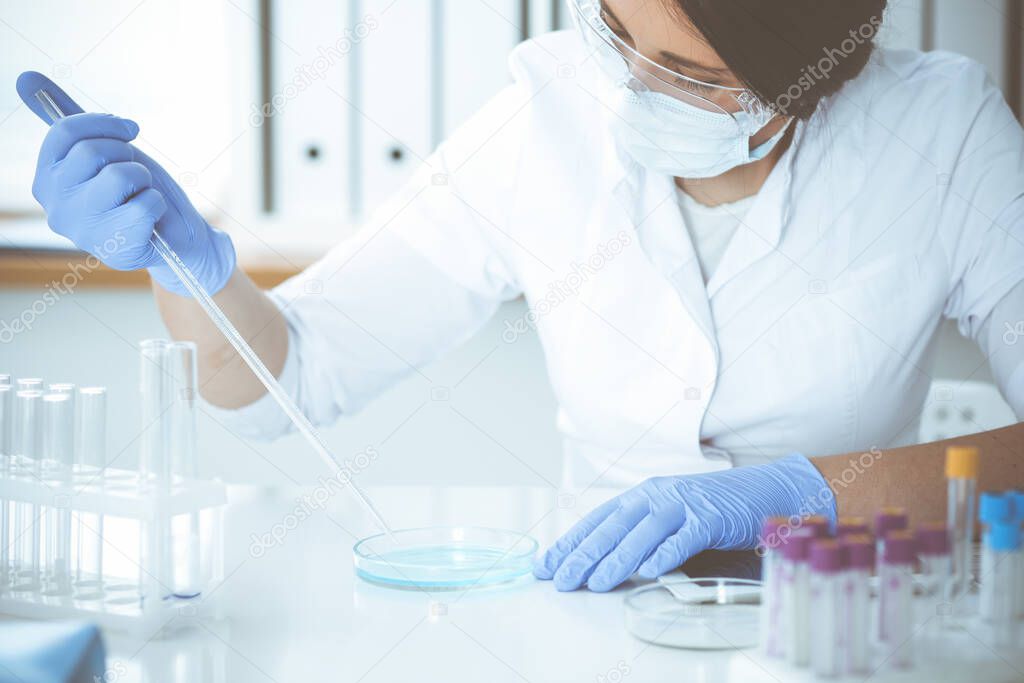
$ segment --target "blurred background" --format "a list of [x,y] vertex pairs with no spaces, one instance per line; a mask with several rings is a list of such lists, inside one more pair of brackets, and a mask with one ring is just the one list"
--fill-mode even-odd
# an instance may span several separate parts
[[[50,233],[30,191],[36,156],[45,129],[18,100],[13,85],[20,71],[31,69],[50,75],[86,109],[128,116],[142,125],[137,144],[167,168],[210,221],[233,235],[243,268],[266,287],[299,270],[353,231],[440,141],[509,80],[505,58],[515,43],[568,25],[568,12],[560,0],[96,0],[0,0],[0,164],[0,372],[110,387],[112,405],[111,448],[117,465],[134,466],[138,429],[137,342],[165,335],[144,276],[87,268],[68,243]],[[561,466],[560,441],[554,427],[555,408],[536,337],[527,334],[511,344],[502,340],[503,321],[523,316],[522,301],[506,305],[488,327],[455,353],[405,381],[360,415],[344,418],[324,434],[342,458],[374,447],[381,455],[363,475],[365,483],[557,483]],[[891,0],[881,43],[892,46],[957,51],[983,62],[1019,116],[1024,106],[1024,0]],[[930,440],[1015,421],[994,388],[983,357],[947,324],[921,437]],[[269,444],[245,442],[206,414],[199,415],[205,473],[229,480],[280,484],[308,482],[323,470],[297,436]]]

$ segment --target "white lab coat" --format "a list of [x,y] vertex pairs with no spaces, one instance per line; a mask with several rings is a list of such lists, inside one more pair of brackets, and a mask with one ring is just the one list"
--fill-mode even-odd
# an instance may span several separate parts
[[[559,408],[558,425],[566,440],[567,486],[626,485],[652,475],[689,473],[769,460],[796,450],[810,456],[893,446],[912,440],[929,384],[937,327],[948,316],[970,336],[1014,286],[1024,281],[1024,134],[979,64],[951,54],[880,50],[864,73],[795,130],[794,141],[775,167],[706,287],[677,205],[672,178],[647,173],[616,148],[609,132],[593,66],[573,33],[560,32],[519,45],[509,60],[515,81],[445,142],[401,192],[376,213],[359,237],[338,246],[316,264],[272,292],[289,324],[290,348],[281,380],[316,424],[354,411],[406,374],[466,340],[492,316],[501,302],[522,295],[532,308],[529,321],[506,321],[507,341],[528,327],[540,336]],[[220,417],[250,436],[275,437],[289,425],[266,397]]]

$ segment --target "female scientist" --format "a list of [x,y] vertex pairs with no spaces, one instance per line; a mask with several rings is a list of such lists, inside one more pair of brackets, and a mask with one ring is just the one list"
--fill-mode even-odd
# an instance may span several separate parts
[[[174,336],[198,342],[203,396],[249,436],[274,437],[288,430],[288,421],[147,242],[154,226],[164,235],[315,423],[357,410],[405,375],[468,339],[508,300],[525,296],[530,315],[506,326],[506,338],[534,328],[543,346],[565,437],[566,487],[636,486],[592,511],[539,559],[534,572],[560,589],[609,590],[635,573],[654,578],[704,548],[753,548],[765,515],[866,514],[887,502],[907,505],[919,519],[942,517],[942,444],[911,445],[928,392],[938,327],[948,317],[988,355],[999,388],[1018,416],[1024,415],[1024,340],[1015,344],[1024,319],[1024,133],[979,65],[953,54],[875,49],[886,0],[647,0],[569,0],[577,28],[526,41],[509,58],[514,81],[457,131],[359,234],[271,292],[262,292],[239,270],[230,237],[206,224],[165,170],[131,145],[139,126],[123,118],[82,112],[54,124],[43,143],[33,190],[54,229],[116,269],[149,269],[163,317]],[[960,439],[983,450],[981,489],[1024,484],[1024,424]]]

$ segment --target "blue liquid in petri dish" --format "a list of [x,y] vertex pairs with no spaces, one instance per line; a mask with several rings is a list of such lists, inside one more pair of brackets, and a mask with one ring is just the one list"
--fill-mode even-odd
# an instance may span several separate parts
[[475,527],[432,527],[394,531],[394,541],[383,534],[359,541],[354,548],[355,574],[368,582],[398,588],[448,590],[490,586],[515,580],[530,573],[538,544],[531,537],[512,531]]

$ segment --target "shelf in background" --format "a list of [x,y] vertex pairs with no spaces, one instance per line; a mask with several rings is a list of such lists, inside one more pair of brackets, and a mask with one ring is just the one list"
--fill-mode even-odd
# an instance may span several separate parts
[[[41,217],[9,217],[0,215],[0,287],[46,288],[63,281],[66,288],[147,288],[150,281],[146,273],[117,271],[100,264],[93,258],[75,249],[69,241],[49,231]],[[235,231],[232,236],[238,256],[239,266],[262,288],[272,287],[301,271],[354,231],[355,227],[348,224],[304,224],[298,227],[279,221],[250,221],[248,229]]]
[[[62,283],[67,290],[81,287],[96,288],[149,288],[149,276],[143,271],[124,272],[111,269],[101,264],[97,266],[96,260],[81,252],[46,250],[0,249],[0,287],[13,287],[47,288]],[[239,265],[261,288],[269,288],[275,286],[311,263],[312,259],[289,258],[288,263],[282,259],[240,259]]]

